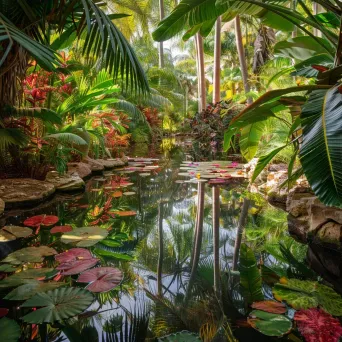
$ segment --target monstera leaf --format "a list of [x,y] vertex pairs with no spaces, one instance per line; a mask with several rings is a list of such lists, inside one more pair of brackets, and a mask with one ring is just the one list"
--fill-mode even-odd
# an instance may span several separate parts
[[182,331],[159,338],[158,339],[159,342],[197,342],[201,341],[200,337],[197,335],[193,333],[186,331]]
[[9,300],[26,300],[34,296],[35,294],[52,290],[62,286],[66,286],[67,284],[66,283],[51,281],[53,282],[47,282],[36,281],[25,284],[24,284],[11,291],[11,292],[4,297],[4,299]]
[[327,91],[319,90],[312,92],[307,103],[303,108],[301,116],[303,131],[303,140],[300,150],[300,160],[305,174],[313,190],[318,198],[325,204],[329,206],[333,206],[342,207],[342,178],[339,173],[342,168],[342,122],[341,118],[342,98],[340,91],[340,87],[336,86]]
[[11,342],[15,342],[19,341],[21,334],[20,326],[13,320],[4,317],[0,319],[0,337],[1,341]]
[[323,308],[326,311],[334,316],[342,316],[342,297],[331,288],[313,281],[303,281],[295,279],[286,279],[282,278],[282,283],[276,284],[273,288],[274,297],[279,301],[285,301],[295,309],[307,309],[319,306]]
[[313,308],[314,309],[303,310],[297,311],[294,316],[294,320],[296,323],[299,331],[304,337],[306,342],[314,342],[318,341],[331,342],[338,342],[342,334],[342,328],[340,322],[329,314],[322,310],[317,309]]
[[18,238],[24,238],[30,236],[32,233],[32,229],[26,227],[16,226],[4,226],[0,231],[0,242],[5,242],[12,241]]
[[89,247],[94,245],[98,242],[106,238],[108,234],[107,230],[101,228],[97,226],[92,226],[90,227],[76,228],[72,231],[66,233],[62,235],[61,240],[64,243],[76,243],[76,246],[81,247]]
[[242,243],[240,253],[240,262],[239,266],[240,276],[240,282],[242,289],[243,295],[249,305],[256,301],[262,301],[264,298],[262,291],[262,281],[261,277],[253,251],[245,244]]
[[255,329],[268,336],[273,336],[280,337],[288,333],[292,328],[292,322],[286,317],[284,315],[274,314],[258,310],[253,310],[250,314],[248,319],[248,323]]
[[80,288],[65,287],[46,292],[47,293],[39,293],[22,304],[21,307],[28,308],[39,308],[21,318],[27,323],[40,324],[45,322],[50,323],[70,318],[79,314],[85,310],[93,302],[94,298],[92,294],[88,291]]
[[34,263],[38,263],[43,261],[44,257],[48,256],[52,256],[58,253],[52,248],[47,246],[40,246],[38,247],[27,247],[16,251],[10,254],[4,259],[0,262],[3,263],[9,263],[13,265],[19,265],[23,263],[29,262]]

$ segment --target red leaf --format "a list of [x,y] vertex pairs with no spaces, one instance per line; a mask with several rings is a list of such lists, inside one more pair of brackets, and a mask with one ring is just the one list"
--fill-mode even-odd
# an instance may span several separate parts
[[73,248],[65,252],[59,254],[55,256],[55,260],[59,262],[60,263],[70,262],[78,260],[83,260],[92,259],[93,257],[90,252],[90,251],[84,248]]
[[99,259],[93,258],[91,259],[81,260],[77,260],[69,262],[62,263],[58,266],[56,268],[57,270],[61,270],[61,274],[62,276],[79,274],[80,273],[96,265],[99,261]]
[[324,72],[330,69],[326,67],[321,65],[311,65],[311,67],[320,72]]
[[33,227],[38,227],[42,225],[45,226],[51,226],[55,224],[59,221],[59,218],[57,216],[49,215],[37,215],[39,216],[34,216],[29,218],[24,221],[24,225],[26,226]]
[[339,321],[331,316],[330,314],[320,309],[312,308],[313,309],[302,310],[295,312],[294,319],[300,332],[304,337],[306,342],[338,342],[340,337],[342,336],[342,328]]
[[53,227],[50,231],[51,234],[62,233],[72,231],[72,227],[68,225],[64,226],[57,226]]
[[254,309],[276,314],[282,314],[286,312],[287,310],[285,305],[276,301],[267,300],[265,301],[255,302],[250,306]]
[[1,318],[7,315],[9,311],[9,309],[5,308],[0,308],[0,318]]
[[77,281],[83,283],[90,283],[86,288],[92,292],[105,292],[109,291],[119,285],[122,280],[123,276],[122,272],[118,269],[110,267],[99,267],[85,272],[80,275]]

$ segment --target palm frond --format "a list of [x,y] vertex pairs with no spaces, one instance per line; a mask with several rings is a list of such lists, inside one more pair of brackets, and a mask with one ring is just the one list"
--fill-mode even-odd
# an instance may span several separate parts
[[44,137],[46,139],[54,139],[60,142],[60,143],[67,144],[86,145],[87,145],[87,143],[84,139],[77,135],[73,133],[65,132],[60,132],[62,133],[58,133],[50,134]]
[[27,135],[25,135],[25,133],[19,129],[15,128],[0,128],[0,151],[4,151],[5,150],[11,145],[21,146],[20,147],[24,146],[28,143],[29,139]]

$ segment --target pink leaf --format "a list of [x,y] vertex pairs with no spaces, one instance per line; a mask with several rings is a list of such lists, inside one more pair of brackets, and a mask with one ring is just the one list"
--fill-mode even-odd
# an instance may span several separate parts
[[78,274],[96,265],[99,261],[99,259],[93,258],[92,259],[82,260],[76,260],[71,262],[67,262],[63,263],[56,267],[57,270],[61,270],[61,275],[65,276],[68,275],[73,275]]
[[294,316],[294,319],[297,324],[299,332],[304,336],[306,342],[338,342],[340,337],[342,336],[342,328],[339,321],[333,317],[328,313],[320,309],[312,308],[310,309],[297,311]]
[[86,288],[92,292],[106,292],[114,288],[119,285],[122,280],[123,276],[122,272],[118,269],[110,267],[99,267],[85,272],[80,275],[77,281],[83,283],[90,283]]
[[56,226],[51,229],[50,232],[52,234],[62,233],[72,231],[72,227],[68,225],[64,226]]
[[90,251],[84,248],[73,248],[65,252],[59,254],[55,256],[55,260],[59,262],[60,263],[70,262],[78,260],[81,260],[92,259],[93,257],[90,252]]
[[51,226],[55,224],[59,221],[59,218],[57,216],[49,215],[37,215],[39,216],[34,216],[29,218],[24,221],[24,225],[26,226],[33,227],[38,227],[42,225],[45,226]]

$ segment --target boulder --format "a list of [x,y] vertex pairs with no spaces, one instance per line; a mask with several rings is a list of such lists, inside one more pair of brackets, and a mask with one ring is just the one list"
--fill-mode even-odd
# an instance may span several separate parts
[[64,191],[71,191],[83,189],[85,187],[85,183],[84,182],[77,172],[69,171],[65,174],[64,175],[60,175],[57,171],[51,171],[47,173],[45,181],[50,183],[54,185],[57,190]]
[[5,209],[5,203],[0,197],[0,217],[2,215]]
[[92,170],[89,164],[87,164],[82,162],[76,163],[76,162],[74,163],[68,163],[68,171],[71,172],[76,172],[79,176],[80,178],[84,179],[88,177],[92,174]]
[[82,162],[88,164],[92,172],[99,172],[104,170],[104,165],[97,160],[93,159],[89,157],[85,157],[82,161]]
[[0,183],[0,198],[5,202],[6,208],[10,208],[23,206],[28,205],[33,205],[43,201],[50,196],[55,192],[55,186],[49,182],[41,181],[33,179],[23,178],[21,179],[2,179]]
[[116,167],[120,167],[125,165],[125,162],[123,161],[119,158],[115,159],[97,159],[96,161],[100,163],[104,166],[105,169],[112,169]]

